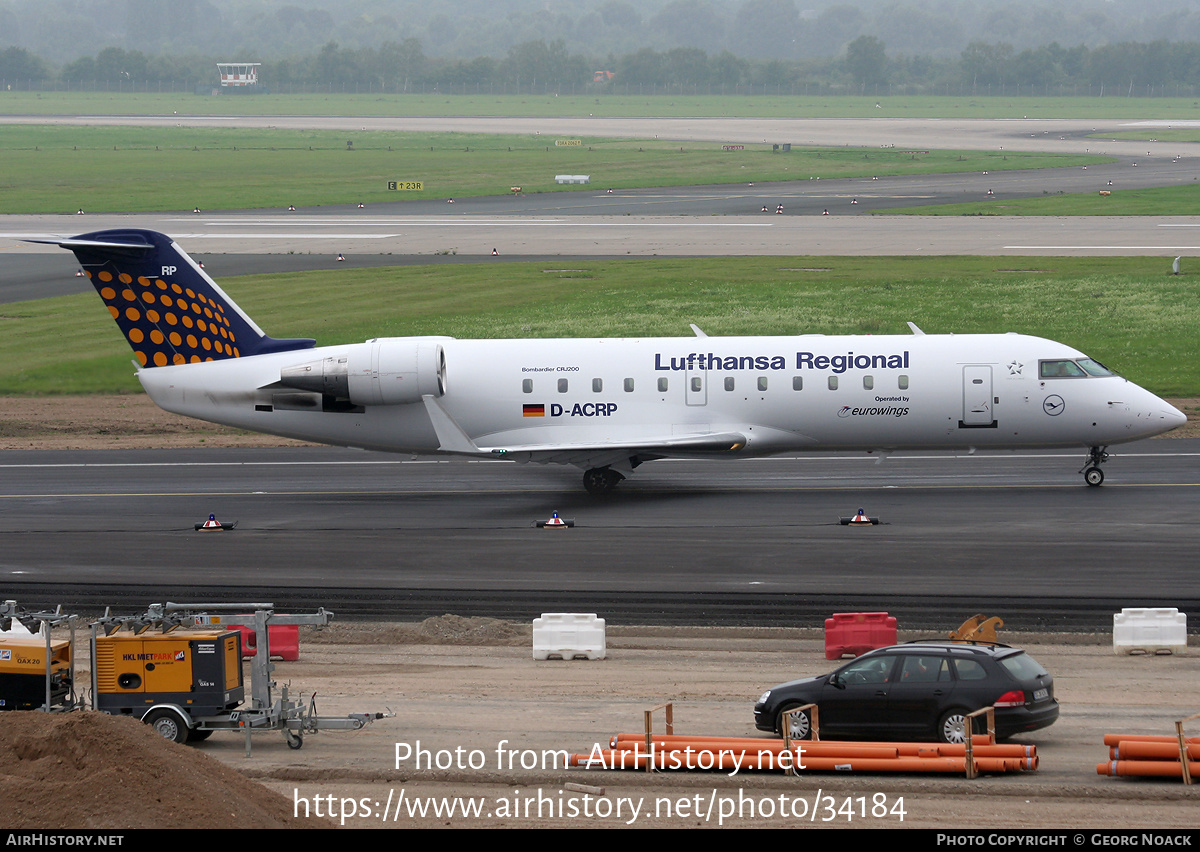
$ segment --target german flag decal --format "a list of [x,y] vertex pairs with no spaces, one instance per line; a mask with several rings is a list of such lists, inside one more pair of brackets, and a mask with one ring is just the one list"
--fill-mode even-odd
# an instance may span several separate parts
[[523,404],[523,417],[545,417],[545,404]]

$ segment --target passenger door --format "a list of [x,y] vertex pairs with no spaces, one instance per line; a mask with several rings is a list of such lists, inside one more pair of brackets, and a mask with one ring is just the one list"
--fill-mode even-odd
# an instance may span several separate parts
[[886,708],[889,689],[893,686],[892,676],[897,658],[891,654],[856,660],[841,669],[828,679],[822,690],[819,705],[821,730],[828,728],[830,733],[848,734],[853,733],[872,734],[887,728]]
[[934,729],[942,712],[949,707],[956,685],[948,660],[937,654],[911,654],[902,656],[898,665],[896,681],[888,693],[888,715],[898,735],[909,736],[926,734]]
[[959,424],[961,428],[992,428],[996,426],[993,404],[992,367],[987,365],[971,365],[963,367],[963,401],[962,418]]

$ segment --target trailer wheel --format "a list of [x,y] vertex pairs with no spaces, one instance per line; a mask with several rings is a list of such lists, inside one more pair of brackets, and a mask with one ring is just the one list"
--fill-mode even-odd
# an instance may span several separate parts
[[196,728],[190,730],[188,736],[188,742],[198,742],[203,741],[209,738],[214,731],[211,729],[204,729]]
[[284,733],[286,742],[289,748],[295,750],[299,750],[303,745],[303,736],[300,734],[291,732],[290,730],[285,729]]
[[144,719],[145,723],[151,726],[165,739],[181,744],[185,744],[188,738],[189,730],[177,714],[171,710],[159,709],[150,712]]

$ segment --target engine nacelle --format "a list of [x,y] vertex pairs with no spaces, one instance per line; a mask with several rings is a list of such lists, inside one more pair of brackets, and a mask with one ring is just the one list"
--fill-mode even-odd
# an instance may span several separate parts
[[436,340],[417,338],[384,338],[346,347],[338,354],[282,369],[280,382],[286,386],[349,401],[355,406],[394,405],[420,402],[424,395],[443,396],[446,388],[444,349]]

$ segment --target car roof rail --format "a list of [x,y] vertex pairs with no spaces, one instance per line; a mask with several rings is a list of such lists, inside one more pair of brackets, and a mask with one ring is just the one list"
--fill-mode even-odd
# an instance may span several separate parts
[[918,644],[960,647],[965,646],[976,646],[984,648],[1009,649],[1015,647],[1002,642],[971,639],[956,640],[941,638],[934,639],[921,639],[907,640],[903,645],[918,645]]

